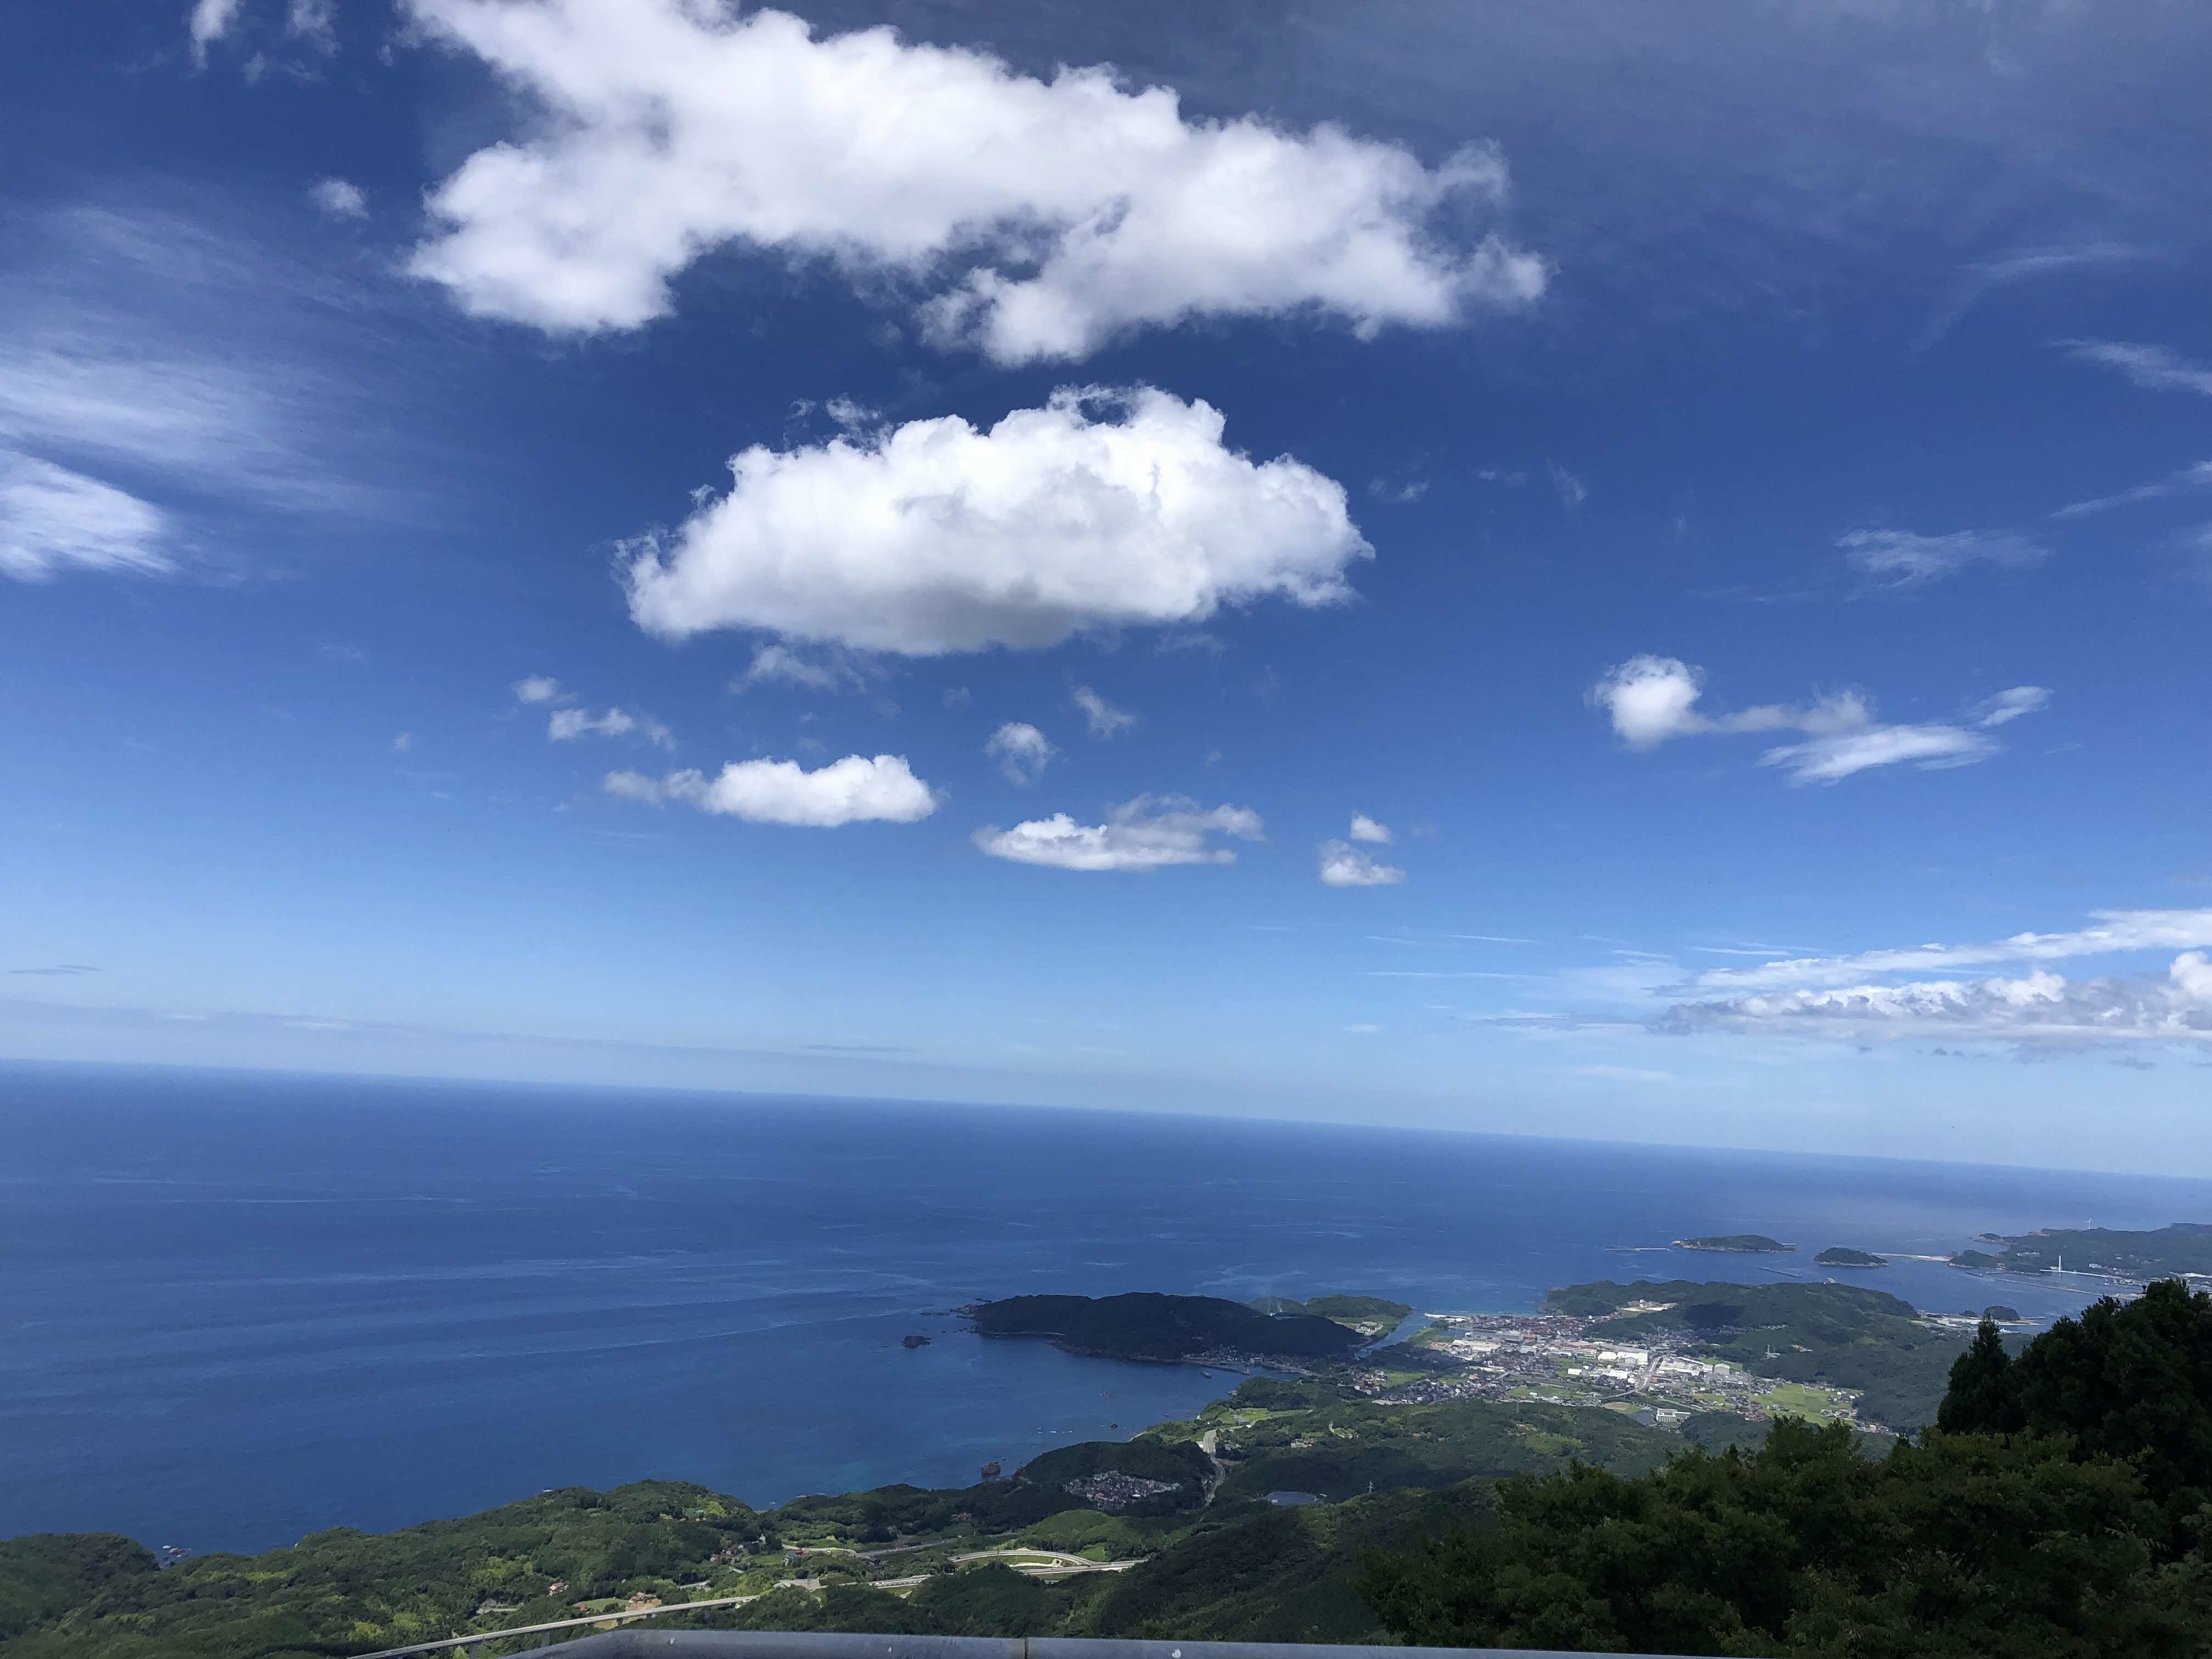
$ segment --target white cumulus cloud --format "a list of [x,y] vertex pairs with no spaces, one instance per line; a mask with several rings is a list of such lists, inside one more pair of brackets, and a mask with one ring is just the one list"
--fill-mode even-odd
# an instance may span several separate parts
[[1407,879],[1404,869],[1382,863],[1345,841],[1333,840],[1322,843],[1318,850],[1318,873],[1322,884],[1333,887],[1365,887],[1397,884]]
[[684,802],[705,811],[761,823],[824,828],[868,821],[911,823],[934,812],[939,800],[930,787],[915,775],[904,757],[852,755],[809,772],[793,761],[757,760],[728,763],[713,778],[688,768],[657,779],[631,770],[610,773],[602,784],[606,793],[645,803]]
[[1001,830],[992,825],[975,832],[974,842],[987,854],[1012,861],[1083,872],[1149,871],[1168,866],[1231,864],[1236,860],[1235,850],[1212,844],[1214,835],[1257,841],[1264,835],[1261,817],[1250,809],[1226,805],[1206,811],[1187,798],[1144,796],[1115,807],[1103,825],[1081,825],[1063,812]]
[[1900,531],[1869,529],[1852,532],[1838,538],[1838,544],[1852,566],[1896,587],[1914,587],[1958,574],[1977,564],[2015,568],[2038,563],[2049,556],[2049,549],[2017,532],[1966,531],[1932,536]]
[[865,650],[927,656],[1000,646],[1030,649],[1054,645],[1087,628],[1200,622],[1222,606],[1276,594],[1311,607],[1347,598],[1346,567],[1373,552],[1351,520],[1341,485],[1288,457],[1258,463],[1223,446],[1223,416],[1208,404],[1139,387],[1130,391],[1061,390],[1042,408],[1013,411],[986,432],[950,416],[781,452],[756,446],[732,459],[732,489],[701,507],[672,534],[635,546],[624,572],[633,618],[648,631],[677,639],[715,628],[748,628]]
[[1387,325],[1446,326],[1477,309],[1525,306],[1543,291],[1544,262],[1492,234],[1456,235],[1443,222],[1503,202],[1508,174],[1494,151],[1471,146],[1431,169],[1407,150],[1323,125],[1299,134],[1257,119],[1187,120],[1171,89],[1126,90],[1108,68],[1063,69],[1049,82],[1020,75],[982,51],[907,44],[886,27],[816,40],[803,20],[774,9],[739,15],[687,0],[407,0],[407,11],[434,36],[477,55],[534,107],[522,137],[481,149],[430,196],[436,231],[416,252],[414,270],[446,285],[469,311],[563,332],[632,328],[673,310],[671,278],[713,250],[734,246],[826,262],[860,280],[886,272],[925,288],[925,325],[941,340],[972,342],[1001,362],[1081,356],[1126,329],[1207,316],[1318,313],[1342,319],[1364,335]]
[[1015,785],[1034,785],[1057,750],[1038,728],[1027,723],[1009,721],[1000,726],[985,744],[985,755],[997,760],[1003,774]]
[[1388,826],[1364,814],[1353,813],[1348,832],[1348,838],[1353,842],[1389,845],[1394,839],[1394,834]]
[[162,548],[168,536],[167,519],[158,508],[131,494],[74,471],[0,447],[0,574],[27,582],[47,580],[65,568],[162,574],[174,568]]
[[512,688],[517,701],[526,705],[566,701],[568,696],[555,678],[544,676],[530,676],[516,681]]
[[1796,731],[1804,740],[1771,747],[1761,756],[1761,763],[1787,769],[1793,783],[1831,783],[1875,767],[1905,763],[1934,770],[1975,763],[1999,752],[2000,745],[1985,732],[2045,707],[2051,696],[2045,688],[2013,687],[1977,704],[1954,723],[1894,724],[1878,721],[1870,702],[1856,690],[1832,693],[1800,705],[1761,705],[1729,714],[1709,714],[1700,708],[1705,672],[1677,659],[1639,655],[1612,669],[1591,689],[1586,700],[1606,712],[1616,732],[1632,750],[1648,750],[1670,739],[1692,735]]

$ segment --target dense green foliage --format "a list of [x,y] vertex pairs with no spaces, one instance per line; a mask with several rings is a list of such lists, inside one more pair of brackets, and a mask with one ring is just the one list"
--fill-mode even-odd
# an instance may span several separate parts
[[2162,1559],[2159,1512],[2132,1472],[2121,1464],[2075,1461],[2056,1439],[1940,1436],[1875,1461],[1859,1455],[1848,1428],[1782,1421],[1753,1454],[1690,1452],[1640,1480],[1586,1468],[1500,1486],[1497,1527],[1459,1530],[1413,1552],[1370,1556],[1358,1586],[1392,1631],[1419,1644],[1532,1646],[1688,1654],[1978,1655],[2060,1659],[2199,1653],[2212,1626],[2212,1583],[2200,1561]]
[[1139,1292],[1096,1299],[1076,1296],[1022,1296],[981,1304],[969,1310],[979,1334],[988,1336],[1048,1336],[1079,1352],[1120,1358],[1172,1362],[1216,1349],[1311,1358],[1343,1358],[1367,1340],[1359,1333],[1310,1313],[1270,1315],[1226,1299]]
[[17,1637],[9,1644],[9,1659],[45,1659],[46,1655],[98,1656],[100,1659],[233,1659],[353,1652],[440,1637],[465,1627],[481,1606],[503,1607],[501,1623],[520,1624],[572,1616],[574,1600],[638,1592],[681,1598],[677,1584],[704,1577],[714,1555],[760,1534],[763,1519],[744,1504],[684,1483],[643,1482],[601,1494],[578,1489],[553,1492],[461,1520],[438,1522],[381,1535],[333,1528],[262,1556],[207,1555],[163,1572],[125,1571],[107,1577],[60,1626]]
[[1984,1322],[1972,1350],[1961,1359],[1940,1422],[1952,1432],[2031,1432],[2069,1437],[2085,1455],[2132,1461],[2150,1494],[2180,1528],[2212,1500],[2212,1294],[2190,1292],[2179,1280],[2160,1280],[2129,1304],[2102,1298],[2077,1318],[2061,1319],[2007,1362],[1992,1323]]
[[88,1601],[112,1588],[121,1590],[159,1574],[153,1553],[134,1540],[112,1534],[35,1534],[0,1540],[0,1642]]
[[1872,1421],[1905,1431],[1932,1423],[1960,1342],[1955,1334],[1924,1325],[1911,1304],[1890,1294],[1861,1286],[1794,1282],[1756,1285],[1675,1281],[1602,1282],[1551,1291],[1547,1305],[1563,1312],[1598,1318],[1638,1302],[1673,1304],[1662,1312],[1620,1316],[1597,1328],[1602,1335],[1627,1338],[1668,1333],[1692,1337],[1702,1351],[1764,1376],[1859,1391],[1861,1413]]
[[1641,1479],[1583,1468],[1501,1483],[1495,1527],[1460,1529],[1413,1551],[1370,1555],[1358,1585],[1391,1631],[1414,1643],[1732,1654],[2096,1656],[2201,1655],[2212,1641],[2212,1298],[2167,1280],[2124,1306],[2108,1298],[2011,1354],[1990,1321],[1955,1362],[1934,1434],[1869,1458],[1845,1429],[1781,1421],[1756,1451],[1691,1452]]

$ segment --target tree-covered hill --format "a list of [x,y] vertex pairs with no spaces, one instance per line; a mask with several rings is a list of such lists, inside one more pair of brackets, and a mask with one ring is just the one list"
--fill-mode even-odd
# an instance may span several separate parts
[[1074,1352],[1103,1358],[1173,1362],[1217,1350],[1314,1359],[1340,1358],[1352,1353],[1368,1340],[1362,1333],[1307,1312],[1269,1314],[1222,1298],[1134,1292],[1100,1298],[1054,1295],[1023,1296],[979,1304],[964,1310],[983,1336],[1046,1336]]

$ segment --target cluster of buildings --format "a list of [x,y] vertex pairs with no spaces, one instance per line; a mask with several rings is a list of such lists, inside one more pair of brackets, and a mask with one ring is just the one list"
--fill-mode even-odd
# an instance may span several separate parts
[[1137,1502],[1181,1490],[1181,1482],[1146,1480],[1111,1470],[1065,1483],[1064,1490],[1105,1511],[1117,1512]]
[[1418,1353],[1433,1373],[1407,1383],[1379,1369],[1363,1370],[1353,1377],[1353,1387],[1382,1403],[1415,1403],[1455,1399],[1531,1399],[1560,1405],[1637,1404],[1638,1419],[1671,1427],[1695,1411],[1722,1410],[1754,1418],[1767,1414],[1759,1401],[1774,1384],[1733,1363],[1701,1358],[1678,1349],[1674,1340],[1662,1335],[1638,1346],[1589,1334],[1597,1322],[1564,1315],[1435,1316],[1443,1331],[1425,1338],[1394,1368],[1399,1376]]

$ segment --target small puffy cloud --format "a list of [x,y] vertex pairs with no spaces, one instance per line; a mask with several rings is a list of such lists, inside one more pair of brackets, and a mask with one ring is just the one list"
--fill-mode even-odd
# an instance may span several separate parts
[[1630,748],[1641,750],[1682,736],[1791,731],[1803,734],[1803,741],[1771,747],[1761,757],[1761,763],[1786,769],[1793,783],[1832,783],[1871,768],[1909,763],[1923,770],[1973,764],[1999,752],[2000,746],[1985,731],[2045,707],[2051,694],[2044,688],[2022,685],[2001,692],[1968,711],[1959,723],[1888,724],[1877,721],[1870,701],[1856,690],[1831,693],[1801,705],[1761,705],[1729,714],[1710,714],[1700,709],[1705,671],[1675,659],[1645,654],[1611,669],[1587,695],[1587,702],[1606,712],[1616,732]]
[[1334,840],[1322,843],[1318,850],[1318,873],[1322,884],[1337,888],[1382,886],[1401,884],[1406,878],[1405,870],[1382,863],[1345,841]]
[[661,747],[673,747],[674,739],[668,727],[655,720],[614,707],[596,716],[579,707],[555,709],[549,717],[548,737],[552,741],[568,741],[588,736],[619,737],[635,734]]
[[316,54],[327,58],[337,51],[335,0],[289,0],[286,18],[286,33]]
[[187,27],[195,62],[204,64],[208,48],[224,37],[235,24],[242,0],[196,0],[188,15]]
[[1036,727],[1024,722],[1006,722],[993,734],[985,745],[985,755],[997,760],[1003,774],[1015,785],[1034,785],[1057,750]]
[[66,569],[161,574],[175,568],[163,548],[168,538],[168,521],[161,510],[136,496],[88,476],[33,457],[0,448],[0,574],[23,581],[43,581]]
[[1894,530],[1858,530],[1838,537],[1838,543],[1851,566],[1897,588],[1912,587],[1954,575],[1979,563],[2006,568],[2037,564],[2049,556],[2049,549],[2014,532],[1960,532],[1940,535],[1924,535]]
[[757,684],[779,683],[816,691],[848,691],[865,689],[874,678],[866,666],[847,653],[836,652],[815,659],[772,641],[757,647],[747,672],[732,681],[730,689],[738,692]]
[[1580,507],[1588,497],[1589,491],[1585,482],[1557,461],[1547,461],[1547,465],[1555,491],[1564,506],[1570,513]]
[[1616,732],[1632,749],[1646,750],[1672,738],[1709,729],[1709,723],[1694,709],[1702,692],[1704,672],[1677,659],[1642,653],[1612,669],[1588,694],[1588,702],[1606,710]]
[[1675,1030],[1867,1036],[1944,1036],[2067,1046],[2153,1041],[2212,1045],[2212,957],[2196,950],[2175,957],[2164,975],[2070,979],[2041,968],[2021,976],[1795,990],[1676,1006],[1662,1018],[1662,1028]]
[[1373,552],[1350,519],[1342,486],[1288,457],[1257,463],[1223,445],[1224,418],[1212,407],[1152,389],[1090,389],[1056,392],[1046,407],[1013,411],[985,432],[951,416],[780,452],[757,446],[733,458],[731,492],[700,506],[673,533],[635,544],[623,572],[633,619],[649,632],[676,639],[720,628],[761,629],[786,637],[916,656],[1055,645],[1085,629],[1199,623],[1222,607],[1277,595],[1310,607],[1348,599],[1346,568]]
[[1390,844],[1395,836],[1389,827],[1364,814],[1353,813],[1347,836],[1353,842],[1376,844]]
[[816,40],[807,22],[776,9],[745,14],[676,0],[406,0],[405,10],[432,35],[483,59],[523,101],[522,135],[480,149],[430,195],[434,234],[415,253],[414,272],[445,285],[467,311],[561,333],[635,328],[675,308],[670,279],[708,253],[735,246],[843,273],[870,293],[921,290],[922,327],[939,343],[972,344],[1002,363],[1082,356],[1130,329],[1210,316],[1320,314],[1344,320],[1363,337],[1389,325],[1432,328],[1534,301],[1546,286],[1543,261],[1467,225],[1507,195],[1507,170],[1493,150],[1470,146],[1431,169],[1406,149],[1325,126],[1286,132],[1257,118],[1187,120],[1170,88],[1126,89],[1108,68],[1061,69],[1049,82],[1022,75],[981,50],[908,44],[885,27]]
[[2139,387],[2154,390],[2183,390],[2212,397],[2212,368],[2191,362],[2164,346],[2106,341],[2075,340],[2061,343],[2079,361],[2117,370]]
[[413,738],[411,732],[401,732],[392,738],[391,746],[393,752],[404,754],[410,751],[413,746]]
[[905,757],[881,755],[870,758],[854,754],[810,772],[791,761],[757,760],[729,763],[714,778],[690,768],[657,779],[629,770],[610,774],[602,783],[606,793],[655,805],[672,801],[753,823],[802,827],[836,827],[856,822],[915,822],[931,815],[939,805],[935,793],[913,773]]
[[359,219],[367,216],[367,199],[360,187],[345,179],[333,177],[320,179],[308,190],[308,199],[319,211],[334,219]]
[[1012,861],[1083,872],[1149,871],[1168,866],[1231,864],[1236,859],[1235,850],[1212,844],[1216,834],[1254,841],[1263,837],[1261,817],[1249,808],[1224,805],[1207,811],[1186,798],[1144,796],[1115,807],[1104,825],[1079,825],[1066,813],[1019,823],[1006,831],[990,826],[975,832],[974,842],[985,854]]
[[1078,686],[1071,695],[1071,702],[1084,714],[1091,736],[1099,738],[1110,738],[1132,727],[1137,721],[1137,715],[1115,707],[1089,686]]
[[530,676],[515,682],[512,689],[518,702],[526,705],[566,701],[570,694],[565,693],[556,678],[542,676]]
[[1369,1023],[1360,1023],[1345,1025],[1342,1030],[1345,1034],[1358,1036],[1372,1036],[1382,1034],[1383,1028],[1378,1024]]
[[1741,969],[1716,969],[1699,974],[1690,983],[1696,989],[1760,989],[1806,985],[1843,985],[1875,975],[1904,972],[1938,972],[2019,962],[2044,962],[2148,950],[2200,950],[2212,947],[2212,908],[2190,909],[2109,910],[2092,912],[2093,926],[2055,933],[2023,933],[2000,940],[1959,945],[1929,944],[1832,957],[1790,958]]

